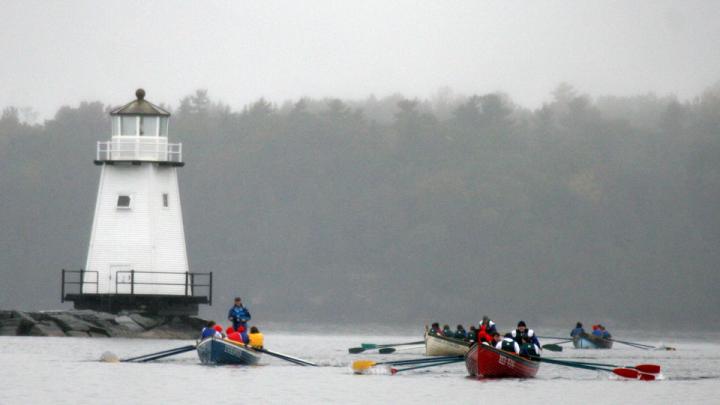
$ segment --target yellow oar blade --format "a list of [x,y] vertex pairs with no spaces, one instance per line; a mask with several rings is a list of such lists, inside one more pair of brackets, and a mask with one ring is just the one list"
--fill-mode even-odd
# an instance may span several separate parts
[[371,360],[354,360],[352,364],[352,369],[357,372],[357,371],[361,371],[366,370],[376,365],[376,362]]

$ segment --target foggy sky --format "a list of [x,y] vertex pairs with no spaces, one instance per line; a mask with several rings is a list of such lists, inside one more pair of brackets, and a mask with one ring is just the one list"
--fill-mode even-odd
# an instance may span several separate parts
[[592,94],[630,95],[651,92],[689,97],[716,80],[720,67],[720,3],[715,1],[555,1],[538,2],[486,1],[362,2],[329,1],[195,2],[146,1],[94,2],[0,1],[2,20],[0,27],[0,106],[33,107],[41,118],[49,118],[60,105],[100,99],[116,105],[126,101],[127,89],[151,85],[155,102],[174,103],[194,88],[207,88],[214,96],[236,107],[263,96],[277,102],[302,96],[356,98],[400,92],[409,97],[427,97],[446,86],[468,93],[508,92],[516,102],[532,107],[542,102],[557,83],[568,82]]

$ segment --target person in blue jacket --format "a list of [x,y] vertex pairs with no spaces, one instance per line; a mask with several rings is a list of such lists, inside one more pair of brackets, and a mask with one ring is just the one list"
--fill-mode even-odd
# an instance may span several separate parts
[[236,297],[234,301],[234,305],[230,309],[228,313],[228,319],[233,323],[233,329],[238,330],[239,326],[243,326],[243,330],[241,333],[244,342],[248,342],[247,329],[248,331],[247,322],[252,319],[249,310],[243,306],[242,301],[240,297]]
[[571,331],[570,336],[573,337],[581,335],[585,333],[583,326],[581,322],[577,322],[576,327]]
[[222,338],[222,335],[217,332],[215,328],[216,325],[214,321],[209,321],[206,326],[202,329],[201,333],[200,340],[202,340],[213,337],[217,337]]

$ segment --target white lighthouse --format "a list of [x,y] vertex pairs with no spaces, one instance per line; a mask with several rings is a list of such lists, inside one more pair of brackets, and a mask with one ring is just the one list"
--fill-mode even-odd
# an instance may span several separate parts
[[[181,143],[168,143],[169,112],[145,100],[145,90],[137,89],[135,100],[111,112],[111,140],[98,142],[94,164],[102,166],[85,270],[63,270],[62,283],[62,299],[74,301],[76,308],[116,310],[152,307],[155,312],[187,314],[197,313],[197,304],[212,302],[212,273],[189,273],[177,172],[183,164]],[[79,282],[68,281],[71,274],[79,274]],[[66,293],[76,284],[78,293]],[[207,295],[196,295],[196,290],[208,291]]]
[[[102,167],[85,271],[97,272],[97,294],[115,293],[147,294],[178,295],[184,294],[185,273],[189,272],[178,183],[177,168],[183,165],[181,143],[168,143],[168,124],[170,113],[145,100],[145,91],[139,88],[136,92],[137,99],[111,112],[112,134],[110,141],[98,142],[95,163]],[[83,285],[84,293],[90,293],[90,285]],[[89,272],[84,279],[95,278]]]

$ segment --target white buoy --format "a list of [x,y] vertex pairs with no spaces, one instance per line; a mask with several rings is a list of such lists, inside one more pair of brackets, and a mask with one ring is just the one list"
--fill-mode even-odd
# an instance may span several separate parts
[[120,361],[117,355],[109,351],[107,351],[101,354],[100,361],[103,362],[116,363]]

